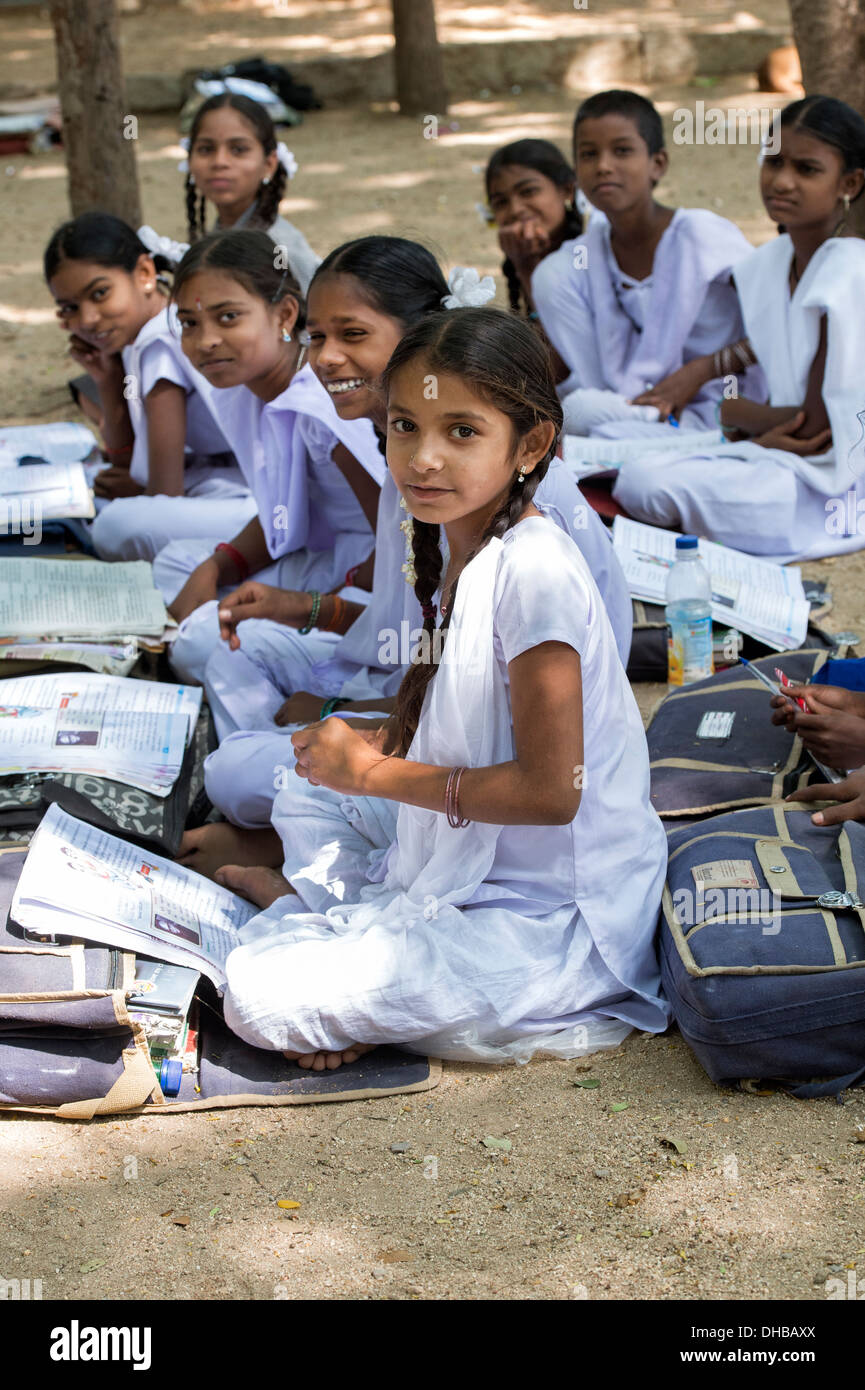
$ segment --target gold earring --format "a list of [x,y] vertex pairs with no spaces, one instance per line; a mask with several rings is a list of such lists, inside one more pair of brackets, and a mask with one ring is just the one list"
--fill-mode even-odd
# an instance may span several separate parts
[[850,207],[850,198],[848,194],[843,195],[843,203],[845,217],[849,213]]
[[521,484],[525,482],[525,479],[527,470],[525,464],[520,467],[519,473],[517,478],[517,482]]

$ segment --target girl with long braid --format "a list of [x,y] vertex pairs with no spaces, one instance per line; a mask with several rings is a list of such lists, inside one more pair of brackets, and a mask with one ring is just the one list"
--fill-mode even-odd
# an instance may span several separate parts
[[664,832],[649,802],[648,761],[641,721],[595,584],[575,542],[536,508],[532,497],[555,453],[562,417],[544,345],[527,325],[496,309],[423,316],[400,340],[386,369],[388,466],[411,517],[415,585],[427,638],[406,678],[380,748],[339,719],[325,719],[292,735],[299,777],[278,796],[273,819],[285,849],[285,878],[270,869],[225,866],[216,877],[265,909],[248,923],[227,962],[226,1022],[255,1046],[279,1050],[312,1069],[333,1068],[384,1042],[447,1057],[500,1061],[548,1050],[571,1056],[618,1043],[633,1026],[658,1032],[667,1025],[652,942],[666,859]]
[[279,207],[288,181],[297,167],[292,155],[278,139],[271,117],[261,105],[241,95],[225,91],[206,100],[196,112],[188,138],[188,163],[185,190],[188,241],[192,244],[206,234],[205,218],[208,201],[217,209],[217,220],[211,231],[248,227],[265,230],[274,242],[285,248],[288,265],[304,296],[319,260],[298,228],[279,215]]

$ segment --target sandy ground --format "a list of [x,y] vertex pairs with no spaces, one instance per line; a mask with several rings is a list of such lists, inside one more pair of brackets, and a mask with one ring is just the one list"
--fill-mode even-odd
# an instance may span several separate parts
[[[633,1037],[617,1052],[571,1063],[548,1061],[502,1070],[446,1063],[440,1087],[427,1094],[347,1104],[71,1124],[15,1115],[0,1120],[4,1220],[0,1229],[0,1277],[41,1279],[43,1299],[162,1298],[633,1299],[825,1299],[825,1282],[863,1264],[864,1146],[854,1144],[854,1129],[865,1121],[865,1097],[859,1092],[845,1105],[723,1092],[710,1083],[680,1037]],[[498,259],[493,239],[476,214],[482,163],[495,146],[529,131],[566,142],[571,104],[553,93],[459,104],[438,141],[423,141],[414,123],[362,108],[316,113],[288,139],[302,166],[284,209],[320,251],[354,234],[380,229],[421,236],[447,260],[495,272]],[[69,417],[63,344],[40,275],[40,253],[50,231],[66,214],[63,161],[51,155],[0,159],[0,419],[20,421]],[[754,147],[677,148],[662,194],[669,202],[709,206],[735,218],[755,244],[773,233],[757,199]],[[138,153],[146,218],[165,234],[182,234],[182,203],[173,128],[143,121]],[[806,567],[829,580],[836,600],[829,626],[865,628],[862,555]],[[666,113],[697,98],[746,103],[752,80],[653,93]],[[0,81],[30,66],[20,50],[0,60]],[[642,686],[637,693],[645,713],[660,691]],[[485,1149],[486,1136],[511,1140],[511,1151]],[[301,1202],[298,1212],[284,1215],[276,1204],[283,1197]]]

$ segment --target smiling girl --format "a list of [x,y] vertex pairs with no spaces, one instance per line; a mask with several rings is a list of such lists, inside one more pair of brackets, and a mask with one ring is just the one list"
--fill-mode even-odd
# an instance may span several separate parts
[[242,95],[226,92],[211,97],[198,108],[190,130],[186,192],[186,205],[189,241],[193,243],[205,234],[205,214],[208,201],[218,210],[214,230],[263,228],[274,242],[284,247],[291,272],[304,295],[319,260],[298,228],[279,215],[279,206],[287,181],[297,168],[292,155],[277,139],[272,119],[262,106]]
[[[285,626],[297,597],[253,581],[241,586],[219,605],[225,638],[209,658],[202,678],[222,742],[204,766],[208,796],[232,824],[206,826],[188,833],[184,841],[185,864],[210,874],[230,856],[255,852],[254,863],[262,863],[262,841],[231,834],[234,826],[256,830],[269,826],[274,795],[274,768],[291,769],[294,756],[286,729],[326,714],[380,721],[391,705],[424,624],[421,609],[407,576],[404,517],[394,479],[386,475],[379,502],[372,592],[367,608],[346,604],[352,627],[324,659],[309,665],[307,641]],[[433,255],[418,243],[395,237],[369,236],[343,245],[327,256],[310,286],[307,325],[310,363],[344,422],[369,418],[381,433],[387,429],[387,409],[380,379],[392,352],[410,326],[455,299]],[[562,460],[554,457],[534,499],[580,547],[607,608],[621,657],[626,663],[631,632],[631,600],[606,528],[584,499]],[[281,862],[281,846],[272,839],[273,863]]]
[[759,184],[768,214],[784,229],[781,235],[751,253],[734,271],[748,334],[769,383],[769,404],[742,397],[723,401],[720,412],[722,426],[737,442],[715,445],[693,457],[628,463],[619,475],[614,495],[632,514],[658,525],[677,527],[776,560],[808,559],[861,548],[863,537],[856,524],[865,487],[863,435],[865,332],[856,306],[865,300],[865,242],[845,235],[847,210],[865,184],[865,120],[845,103],[830,97],[812,96],[786,106],[771,143],[781,147],[763,156]]
[[184,353],[211,385],[213,407],[256,501],[257,514],[242,530],[214,548],[180,541],[163,549],[154,562],[154,577],[182,628],[171,654],[174,667],[187,680],[200,680],[210,652],[219,641],[216,598],[252,574],[292,591],[294,605],[289,619],[306,634],[320,628],[309,644],[310,652],[327,650],[341,629],[341,613],[330,592],[341,585],[346,571],[360,564],[372,550],[375,509],[384,466],[371,426],[367,422],[343,423],[309,368],[298,370],[303,310],[299,291],[287,268],[279,269],[271,240],[261,231],[231,231],[207,237],[190,248],[177,269],[173,291]]
[[268,870],[225,868],[218,878],[267,908],[247,925],[227,962],[226,1022],[256,1047],[281,1049],[314,1069],[336,1066],[385,1041],[435,1055],[497,1061],[551,1047],[569,1056],[618,1042],[633,1025],[658,1032],[667,1024],[652,941],[666,858],[663,830],[648,801],[648,762],[642,726],[596,587],[575,544],[534,506],[534,491],[554,455],[561,416],[545,349],[529,327],[495,309],[423,317],[399,343],[386,372],[389,467],[411,515],[416,592],[430,636],[441,612],[442,660],[421,656],[401,687],[389,735],[392,756],[384,756],[341,720],[327,719],[293,735],[300,779],[277,798],[274,820],[283,838],[287,882]]
[[69,335],[70,354],[87,372],[99,388],[103,415],[101,427],[109,466],[94,474],[94,492],[103,504],[91,531],[95,547],[102,559],[150,559],[176,536],[217,537],[231,522],[254,512],[248,487],[206,402],[207,386],[184,358],[165,298],[157,285],[157,264],[145,245],[128,225],[110,214],[90,211],[59,227],[44,252],[44,272],[62,326]]
[[574,160],[579,189],[603,217],[593,217],[566,266],[558,256],[542,261],[532,277],[532,290],[543,327],[571,374],[561,387],[567,433],[583,435],[667,437],[656,422],[674,412],[688,429],[713,428],[715,407],[723,389],[722,379],[700,383],[679,377],[673,400],[657,400],[651,389],[695,358],[704,358],[744,337],[740,309],[730,276],[732,267],[752,249],[735,224],[705,209],[674,209],[657,202],[654,191],[669,167],[661,117],[650,101],[634,92],[613,90],[594,95],[579,106],[574,123]]

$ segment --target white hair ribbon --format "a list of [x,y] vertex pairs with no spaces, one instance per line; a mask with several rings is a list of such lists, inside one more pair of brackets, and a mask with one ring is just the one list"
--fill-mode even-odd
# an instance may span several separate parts
[[442,304],[445,309],[482,306],[494,297],[496,291],[493,277],[488,275],[481,278],[477,270],[473,268],[455,266],[448,279],[449,295],[442,297]]
[[174,265],[178,264],[189,249],[189,243],[181,243],[160,235],[149,225],[145,225],[138,229],[138,237],[151,253],[161,255]]

